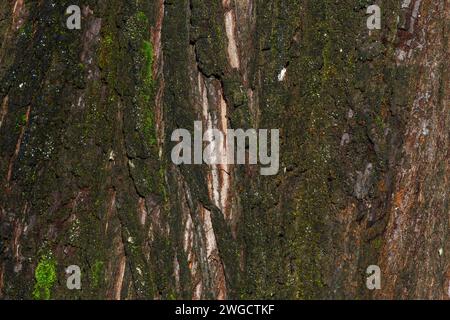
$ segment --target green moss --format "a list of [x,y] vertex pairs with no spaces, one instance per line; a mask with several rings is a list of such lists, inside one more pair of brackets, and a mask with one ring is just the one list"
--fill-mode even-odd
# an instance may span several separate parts
[[176,294],[174,292],[170,292],[167,297],[168,300],[177,300]]
[[162,195],[165,203],[167,204],[169,200],[169,198],[165,185],[165,177],[166,171],[164,166],[162,165],[160,166],[159,175],[159,188]]
[[146,15],[143,11],[140,11],[136,13],[136,17],[138,21],[144,23],[148,23],[148,19]]
[[16,131],[19,131],[19,129],[26,125],[27,121],[27,118],[26,113],[23,113],[17,118],[15,127]]
[[56,272],[56,263],[54,259],[51,254],[42,256],[36,268],[35,273],[35,284],[33,294],[33,298],[37,300],[49,300],[51,295],[51,290],[57,279]]
[[116,39],[113,38],[111,31],[107,31],[107,32],[104,36],[101,41],[99,53],[99,65],[101,69],[105,71],[105,77],[109,83],[116,83],[116,68],[114,67],[114,63],[118,58],[118,54],[119,50]]
[[25,113],[21,115],[20,120],[20,125],[22,125],[22,126],[26,124],[27,120],[27,118],[26,113]]
[[156,138],[154,122],[154,116],[153,112],[150,108],[146,108],[145,110],[144,108],[144,119],[143,132],[145,137],[147,141],[150,145],[155,146],[157,142]]
[[104,39],[104,43],[105,45],[110,47],[111,45],[112,47],[113,41],[113,40],[111,35],[106,35],[106,37]]
[[152,106],[153,104],[154,92],[153,67],[153,47],[150,41],[144,40],[142,46],[142,53],[144,57],[144,69],[143,82],[144,86],[140,90],[140,99],[143,104],[143,132],[145,137],[147,141],[151,146],[155,146],[157,142],[156,140],[155,127],[155,119]]
[[376,125],[381,129],[384,129],[385,128],[385,124],[383,119],[381,115],[377,115],[374,120]]
[[104,264],[102,261],[98,260],[97,259],[93,265],[92,265],[91,269],[92,281],[91,286],[94,288],[98,287],[101,282],[104,268]]
[[146,80],[147,82],[148,80],[148,84],[152,86],[153,84],[153,79],[152,75],[153,69],[153,47],[150,41],[145,41],[144,39],[143,46],[143,52],[145,59]]
[[20,27],[18,32],[19,36],[25,39],[30,39],[30,38],[32,35],[32,24],[28,23],[26,23],[21,27]]
[[372,241],[373,245],[373,247],[376,249],[374,250],[379,250],[381,247],[383,242],[382,238],[378,238]]

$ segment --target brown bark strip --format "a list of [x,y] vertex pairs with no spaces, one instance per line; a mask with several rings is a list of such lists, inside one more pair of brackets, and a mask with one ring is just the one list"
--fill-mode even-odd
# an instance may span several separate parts
[[111,279],[113,282],[108,293],[108,299],[115,300],[121,300],[122,296],[121,295],[123,286],[126,267],[126,258],[124,245],[121,236],[117,235],[115,238],[114,244],[116,248],[114,252],[114,259],[110,261],[109,269],[111,273]]
[[121,294],[123,283],[125,271],[126,263],[126,258],[124,254],[120,257],[119,263],[119,267],[118,272],[116,276],[116,280],[114,290],[114,299],[117,300],[121,300]]
[[211,212],[201,206],[200,211],[200,216],[202,220],[206,243],[206,253],[214,285],[215,297],[219,300],[223,300],[227,298],[227,294],[226,281],[222,260],[219,255],[216,238],[211,218]]
[[[381,265],[385,277],[384,288],[380,294],[382,298],[407,297],[444,299],[447,288],[436,280],[436,275],[444,278],[447,271],[440,262],[443,250],[449,250],[447,237],[450,219],[450,214],[444,205],[449,199],[450,163],[448,158],[450,122],[449,93],[448,78],[441,70],[448,70],[448,44],[444,35],[445,29],[437,26],[438,21],[445,21],[444,17],[448,16],[450,8],[447,1],[424,1],[419,12],[420,0],[412,3],[414,9],[412,15],[415,28],[409,28],[413,36],[410,40],[411,48],[406,56],[402,56],[401,63],[418,68],[419,74],[411,89],[414,96],[410,98],[411,104],[402,152],[403,158],[395,179],[397,187],[393,194],[386,233],[386,243],[382,252]],[[415,276],[413,281],[405,282],[406,275]],[[439,91],[443,89],[443,96]]]
[[0,56],[0,65],[1,65],[5,56],[6,52],[4,50],[10,41],[16,31],[17,31],[21,28],[25,21],[27,17],[28,13],[24,4],[24,0],[16,0],[14,4],[12,14],[11,12],[12,20],[10,27],[6,31],[5,38],[4,36],[4,41],[1,45]]
[[146,218],[148,214],[146,208],[145,204],[145,200],[144,198],[140,198],[138,204],[138,211],[140,224],[144,227],[146,223]]
[[[221,211],[227,220],[231,219],[230,189],[232,184],[230,173],[230,165],[226,164],[227,158],[226,142],[228,125],[227,104],[224,98],[223,90],[219,81],[211,80],[206,81],[200,72],[198,75],[198,89],[201,97],[202,115],[205,130],[219,129],[222,133],[224,138],[221,145],[216,145],[220,159],[221,164],[212,164],[208,173],[208,182],[210,199]],[[212,97],[211,102],[208,98]]]
[[109,225],[113,212],[115,208],[116,202],[116,191],[112,189],[110,191],[110,198],[106,215],[105,231],[105,235],[108,233]]
[[14,233],[13,238],[12,249],[15,260],[16,265],[15,266],[15,272],[17,272],[21,271],[22,267],[20,261],[20,238],[22,234],[23,230],[23,226],[21,222],[17,220],[15,220],[14,227]]
[[157,92],[155,98],[155,118],[157,137],[159,148],[159,157],[162,158],[164,139],[165,141],[164,122],[163,100],[165,85],[163,73],[164,64],[162,46],[161,40],[164,17],[164,0],[158,0],[157,7],[158,8],[157,12],[156,25],[151,28],[152,40],[152,44],[154,49],[153,78],[159,80]]
[[20,24],[22,23],[20,17],[23,11],[24,7],[24,0],[16,0],[16,1],[13,8],[13,29],[17,29],[20,28]]
[[162,59],[162,45],[161,41],[162,31],[164,16],[164,0],[158,0],[157,5],[157,12],[156,23],[151,29],[152,38],[152,42],[154,50],[153,55],[154,53],[153,78],[156,79],[163,68]]
[[196,224],[194,224],[193,216],[194,212],[194,205],[192,202],[192,197],[189,189],[186,183],[180,174],[178,180],[177,178],[178,187],[181,192],[180,196],[181,198],[180,205],[182,213],[182,240],[182,247],[185,254],[186,254],[188,267],[191,276],[192,290],[192,300],[201,300],[204,292],[203,287],[204,282],[203,281],[201,266],[200,261],[201,257],[197,254],[196,247],[199,241],[199,235],[196,231]]
[[8,110],[8,101],[9,97],[7,96],[3,99],[2,106],[2,107],[0,111],[0,130],[3,124],[4,119],[7,114]]
[[222,2],[225,12],[224,16],[225,24],[225,28],[228,41],[227,54],[229,62],[231,67],[235,69],[240,69],[240,62],[238,49],[236,37],[236,16],[234,10],[230,6],[230,0],[223,0]]

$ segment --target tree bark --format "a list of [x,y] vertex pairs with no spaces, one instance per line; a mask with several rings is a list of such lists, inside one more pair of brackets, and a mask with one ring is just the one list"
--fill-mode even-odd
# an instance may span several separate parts
[[[116,0],[53,1],[5,0],[0,5],[0,299],[371,299],[450,299],[450,169],[449,2],[445,0],[378,1],[284,0],[156,0],[138,1]],[[259,165],[173,165],[171,133],[179,127],[194,131],[194,121],[202,121],[204,129],[280,129],[280,169],[276,176],[261,176]],[[65,9],[74,3],[82,8],[82,30],[67,29]],[[373,264],[381,267],[382,290],[366,289],[366,268]],[[377,3],[382,11],[382,30],[368,30],[366,8]],[[82,275],[82,290],[68,290],[66,267],[78,264]]]

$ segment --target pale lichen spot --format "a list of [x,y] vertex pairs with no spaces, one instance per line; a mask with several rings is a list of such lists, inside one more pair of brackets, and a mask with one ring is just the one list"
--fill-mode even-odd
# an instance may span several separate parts
[[278,80],[279,82],[284,81],[285,77],[286,77],[287,69],[288,68],[283,68],[278,75]]
[[232,68],[239,69],[240,67],[240,63],[238,53],[237,43],[235,37],[236,27],[234,14],[232,10],[231,10],[225,13],[225,21],[226,33],[228,40],[228,45],[227,50],[228,54],[229,62]]

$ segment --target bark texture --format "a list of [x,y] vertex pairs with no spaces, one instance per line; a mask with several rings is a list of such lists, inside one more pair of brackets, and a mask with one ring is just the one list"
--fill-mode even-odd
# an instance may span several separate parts
[[[60,0],[56,1],[2,0],[0,10],[0,299],[111,299],[332,299],[413,298],[450,299],[450,130],[449,39],[450,3],[446,0],[138,0]],[[174,165],[171,160],[171,133],[178,128],[194,129],[194,121],[200,120],[206,128],[280,129],[280,172],[274,176],[261,176],[258,165]],[[67,30],[65,9],[75,3],[82,8],[82,30]],[[382,272],[382,290],[371,291],[366,288],[366,267],[379,264]],[[78,264],[82,272],[82,290],[67,290],[65,267]],[[382,30],[367,30],[366,7],[377,3],[382,10]]]

